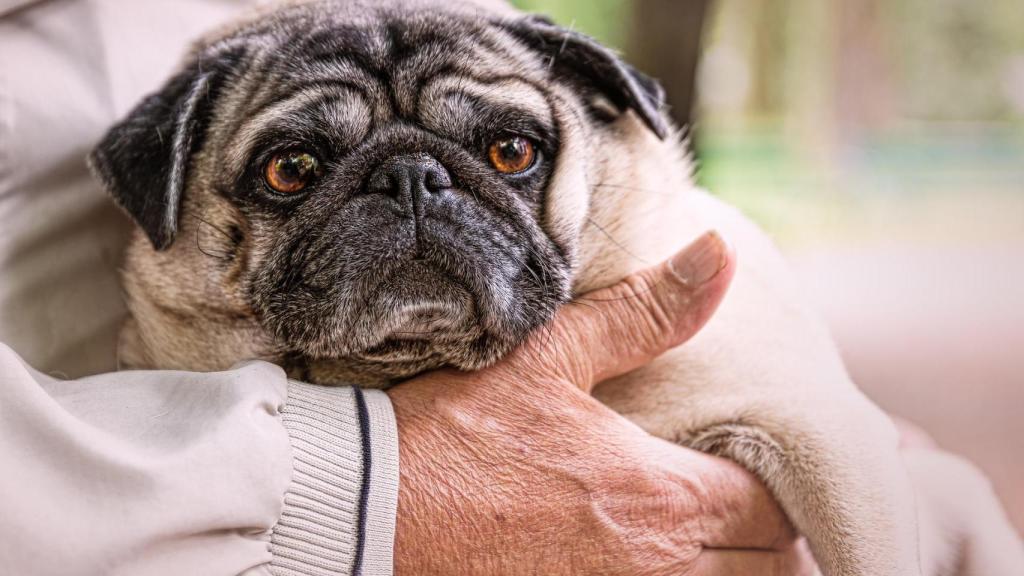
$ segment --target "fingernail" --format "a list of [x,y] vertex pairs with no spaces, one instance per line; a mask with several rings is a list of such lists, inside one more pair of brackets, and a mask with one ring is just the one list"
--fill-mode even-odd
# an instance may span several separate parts
[[688,286],[695,288],[705,284],[717,276],[726,267],[728,247],[720,235],[715,231],[710,231],[704,234],[682,251],[673,256],[669,263],[670,268],[675,275]]

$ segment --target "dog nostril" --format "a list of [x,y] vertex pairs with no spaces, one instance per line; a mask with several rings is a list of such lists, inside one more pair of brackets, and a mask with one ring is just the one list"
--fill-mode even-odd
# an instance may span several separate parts
[[448,189],[452,187],[452,180],[448,171],[438,164],[436,167],[431,167],[425,176],[424,180],[425,188],[429,191],[435,193]]

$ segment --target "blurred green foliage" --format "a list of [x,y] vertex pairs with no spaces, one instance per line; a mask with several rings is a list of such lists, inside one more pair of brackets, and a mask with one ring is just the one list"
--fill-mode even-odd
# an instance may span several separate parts
[[1002,89],[1005,80],[1007,58],[1024,58],[1024,0],[986,0],[979,2],[940,0],[895,0],[881,4],[881,19],[886,25],[884,42],[897,65],[900,85],[906,96],[901,110],[906,116],[919,119],[956,120],[996,120],[1024,116],[1024,111],[1011,109]]
[[594,37],[608,45],[620,49],[626,45],[631,27],[632,0],[512,0],[512,4],[526,11],[544,13],[563,25],[581,31]]

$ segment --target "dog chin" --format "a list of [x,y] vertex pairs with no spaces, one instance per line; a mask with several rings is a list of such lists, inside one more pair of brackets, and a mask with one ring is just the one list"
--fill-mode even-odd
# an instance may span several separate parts
[[477,325],[472,305],[464,305],[430,299],[404,302],[396,306],[389,306],[389,313],[383,319],[381,330],[372,335],[372,342],[362,350],[355,352],[354,356],[366,362],[397,363],[410,363],[423,362],[435,357],[443,356],[446,349],[464,346],[479,336],[480,330]]
[[296,373],[294,377],[318,384],[355,384],[367,387],[387,387],[425,372],[445,367],[467,370],[482,368],[494,362],[506,350],[492,345],[483,345],[480,328],[436,331],[438,324],[446,325],[452,316],[446,312],[441,317],[433,307],[425,308],[419,304],[409,304],[407,315],[413,324],[403,324],[401,330],[388,333],[381,331],[382,339],[372,347],[342,356],[307,358],[302,362],[302,372]]
[[471,292],[449,276],[424,261],[414,260],[383,281],[369,296],[351,325],[349,340],[358,343],[358,354],[368,359],[380,357],[398,349],[419,350],[422,343],[464,341],[468,335],[479,331],[479,316],[476,300]]

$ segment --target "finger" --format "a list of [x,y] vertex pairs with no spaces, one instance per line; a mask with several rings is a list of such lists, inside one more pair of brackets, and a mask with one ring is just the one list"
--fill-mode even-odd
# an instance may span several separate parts
[[613,286],[586,294],[560,311],[547,332],[536,333],[521,350],[522,361],[564,374],[587,392],[598,382],[622,374],[647,363],[659,355],[691,338],[711,316],[723,297],[733,274],[735,263],[734,254],[716,232],[708,232],[666,262],[630,276]]
[[752,549],[705,549],[698,556],[692,572],[693,576],[816,576],[820,573],[807,547],[801,542],[783,551],[767,551]]
[[670,479],[687,493],[697,495],[698,501],[688,503],[691,508],[695,506],[700,512],[700,523],[695,527],[687,525],[688,536],[707,548],[746,548],[778,551],[788,549],[797,539],[797,534],[774,496],[757,477],[733,461],[699,452],[661,440],[652,439],[655,447],[643,455],[648,461],[659,462]]
[[714,468],[704,468],[702,483],[706,488],[709,496],[705,504],[708,520],[704,525],[702,544],[710,547],[733,548],[758,548],[779,550],[791,545],[796,538],[796,533],[784,512],[773,495],[759,479],[743,467],[729,460],[701,454],[701,456],[716,460]]

